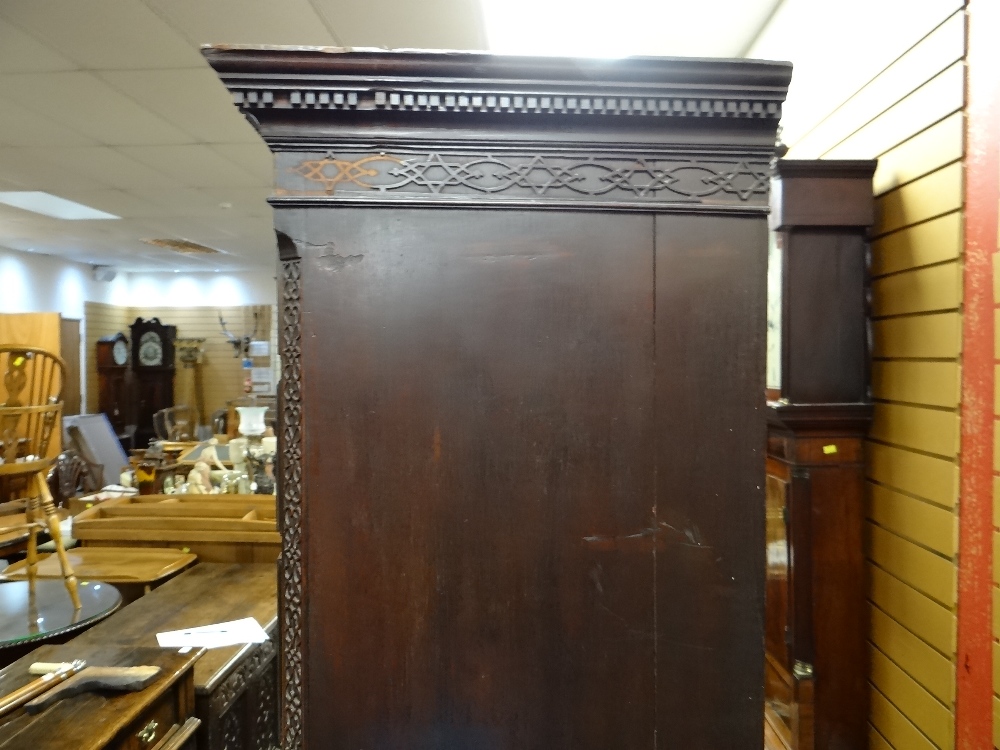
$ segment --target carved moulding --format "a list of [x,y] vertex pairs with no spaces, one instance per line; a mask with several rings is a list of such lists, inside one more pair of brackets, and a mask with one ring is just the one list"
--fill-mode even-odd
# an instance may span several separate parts
[[301,459],[302,453],[301,394],[301,262],[295,244],[280,233],[278,239],[281,267],[282,301],[279,341],[282,369],[279,396],[279,409],[281,418],[278,481],[279,515],[282,538],[282,548],[279,560],[279,627],[281,644],[280,669],[281,738],[283,750],[297,750],[302,747],[303,708],[302,693],[303,600],[302,595],[303,568],[302,529],[304,519]]
[[379,50],[345,50],[302,47],[292,48],[219,46],[203,52],[232,94],[234,103],[245,110],[348,111],[410,116],[428,113],[458,113],[486,119],[500,115],[573,118],[703,118],[778,121],[791,67],[783,63],[633,57],[619,60],[507,57],[482,53],[398,52]]
[[251,655],[243,661],[237,669],[227,677],[221,686],[211,696],[211,707],[213,715],[221,715],[229,710],[249,684],[257,677],[259,672],[274,658],[276,650],[274,643],[269,640],[258,645]]
[[668,117],[712,117],[781,119],[781,102],[743,98],[606,96],[596,92],[574,96],[537,92],[525,94],[513,94],[502,92],[453,90],[449,91],[374,89],[349,90],[333,88],[247,89],[233,90],[233,104],[244,109],[280,108],[293,109],[361,110],[372,109],[384,111],[542,114]]
[[273,201],[280,204],[294,198],[328,198],[339,202],[355,200],[417,200],[451,202],[458,198],[489,199],[492,206],[505,199],[514,203],[531,202],[638,204],[644,207],[686,204],[726,207],[765,207],[769,188],[769,155],[752,156],[720,153],[572,154],[552,153],[441,151],[364,151],[347,149],[321,152],[281,152],[275,158],[280,182]]

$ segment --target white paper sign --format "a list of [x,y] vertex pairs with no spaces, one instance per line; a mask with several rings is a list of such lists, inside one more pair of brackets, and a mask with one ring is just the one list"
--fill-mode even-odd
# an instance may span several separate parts
[[256,340],[249,342],[248,349],[249,356],[254,357],[267,357],[269,354],[269,341]]
[[248,643],[261,643],[268,640],[267,634],[254,618],[250,617],[238,620],[173,631],[169,631],[156,634],[159,646],[163,648],[177,648],[194,647],[208,649]]
[[254,367],[251,372],[252,382],[252,388],[254,393],[271,393],[273,389],[273,370],[268,367]]

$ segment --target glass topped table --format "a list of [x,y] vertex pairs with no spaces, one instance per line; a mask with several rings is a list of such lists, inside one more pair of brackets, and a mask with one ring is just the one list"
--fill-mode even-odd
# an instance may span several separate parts
[[41,644],[63,642],[114,613],[122,605],[122,597],[114,586],[98,581],[79,581],[78,588],[82,608],[75,611],[62,579],[37,579],[34,585],[34,596],[30,593],[28,581],[0,582],[0,646],[0,667],[5,666]]

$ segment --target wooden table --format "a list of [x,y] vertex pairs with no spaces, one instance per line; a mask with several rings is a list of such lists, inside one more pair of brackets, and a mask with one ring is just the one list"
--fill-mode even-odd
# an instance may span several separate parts
[[5,695],[35,679],[27,670],[32,662],[64,662],[79,658],[94,666],[126,666],[153,665],[161,667],[161,675],[144,690],[132,693],[90,692],[61,700],[42,712],[33,716],[20,709],[0,719],[0,750],[159,750],[195,750],[192,738],[200,723],[194,717],[194,694],[193,669],[204,650],[198,649],[182,655],[171,650],[100,645],[85,646],[74,641],[66,644],[41,647],[0,671],[0,695]]
[[110,643],[133,646],[156,646],[155,633],[250,617],[255,617],[271,637],[270,641],[209,650],[195,667],[196,716],[202,720],[198,741],[199,750],[237,750],[241,748],[263,750],[277,745],[277,593],[276,566],[272,564],[224,564],[200,563],[125,608],[114,616],[81,636],[74,642],[91,645]]
[[63,643],[121,608],[122,598],[116,588],[102,582],[81,582],[77,589],[83,607],[75,611],[63,580],[35,580],[35,595],[30,594],[28,581],[0,582],[0,666],[8,665],[43,643]]
[[[96,580],[113,584],[121,593],[125,603],[131,602],[175,576],[195,563],[198,556],[175,549],[112,547],[86,547],[67,550],[67,556],[79,581]],[[61,578],[62,574],[57,556],[40,554],[37,572],[38,578]],[[27,572],[27,562],[22,560],[7,567],[0,575],[3,579],[24,580]]]

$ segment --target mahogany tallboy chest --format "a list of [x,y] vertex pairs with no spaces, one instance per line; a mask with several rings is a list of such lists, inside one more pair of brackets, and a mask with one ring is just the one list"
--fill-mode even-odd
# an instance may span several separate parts
[[769,164],[791,67],[788,63],[637,58],[610,61],[496,57],[484,54],[215,47],[204,54],[275,155],[275,217],[280,265],[280,599],[282,732],[284,749],[606,750],[759,748],[762,742],[764,557],[764,360]]

